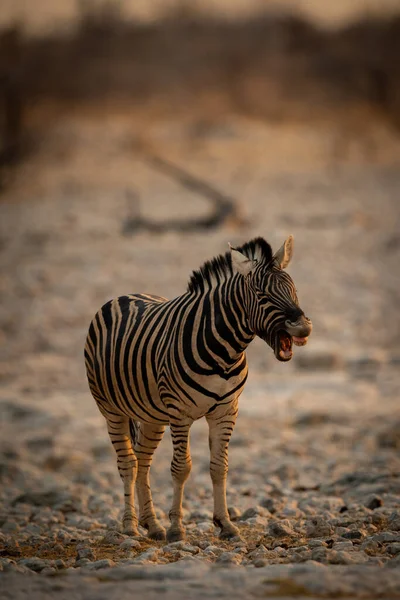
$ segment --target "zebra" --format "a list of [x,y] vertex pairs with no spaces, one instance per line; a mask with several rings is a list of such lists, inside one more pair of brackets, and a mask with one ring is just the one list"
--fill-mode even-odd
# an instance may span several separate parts
[[[192,467],[189,442],[189,430],[195,420],[205,417],[209,427],[210,469],[214,498],[213,521],[223,539],[239,536],[239,530],[230,520],[226,500],[226,483],[228,467],[228,447],[238,412],[238,400],[247,379],[248,371],[245,349],[257,335],[271,347],[277,360],[285,362],[292,358],[293,345],[305,345],[313,325],[300,308],[293,280],[284,270],[290,262],[293,251],[293,236],[289,236],[274,255],[271,246],[260,236],[235,249],[229,243],[229,251],[214,258],[192,273],[186,292],[171,301],[155,295],[137,294],[121,296],[107,302],[96,314],[90,325],[84,351],[89,388],[106,422],[109,436],[116,452],[118,469],[123,482],[125,502],[122,525],[125,534],[138,536],[138,524],[146,529],[149,538],[171,542],[184,539],[182,504],[184,486]],[[169,514],[170,526],[167,532],[156,517],[151,494],[149,475],[152,459],[168,424],[170,428],[173,447],[171,470],[173,489],[172,505]],[[134,493],[135,485],[138,502],[138,518],[135,510]]]

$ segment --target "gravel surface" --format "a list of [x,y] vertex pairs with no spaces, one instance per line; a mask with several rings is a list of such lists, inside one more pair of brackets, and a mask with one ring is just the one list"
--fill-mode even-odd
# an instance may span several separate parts
[[[399,279],[400,238],[398,234],[400,177],[397,166],[390,161],[373,167],[358,162],[333,170],[316,162],[312,170],[310,156],[322,142],[315,131],[298,130],[302,143],[290,150],[299,160],[289,173],[284,167],[285,133],[232,123],[191,152],[171,124],[159,134],[159,146],[170,144],[170,156],[193,172],[208,175],[224,189],[242,197],[248,224],[237,230],[231,225],[208,234],[122,236],[123,223],[132,208],[125,192],[133,189],[141,198],[141,209],[154,217],[170,214],[205,214],[208,205],[125,154],[126,121],[105,127],[86,120],[55,126],[35,157],[28,161],[19,178],[3,196],[0,236],[3,300],[0,315],[2,341],[0,418],[0,573],[5,598],[127,598],[138,591],[150,599],[162,593],[168,598],[311,596],[369,597],[400,596],[400,544]],[[240,402],[240,414],[231,444],[227,493],[230,512],[242,535],[234,541],[220,541],[212,522],[212,492],[208,469],[207,426],[203,420],[194,424],[191,438],[193,470],[186,487],[184,505],[187,540],[171,544],[121,534],[123,492],[105,425],[86,386],[82,353],[87,326],[95,311],[110,297],[140,290],[171,297],[183,292],[191,271],[231,243],[242,242],[261,233],[276,248],[290,232],[295,235],[295,257],[289,269],[296,283],[302,307],[313,320],[314,330],[308,346],[297,350],[291,364],[279,365],[268,347],[258,340],[249,349],[250,377]],[[151,473],[155,506],[165,526],[172,495],[170,479],[171,442],[168,431],[156,454]],[[271,137],[283,147],[276,151],[274,170],[268,168]],[[245,141],[247,146],[245,178],[238,171]],[[265,169],[259,157],[260,146],[266,149]],[[218,155],[219,173],[211,170]]]

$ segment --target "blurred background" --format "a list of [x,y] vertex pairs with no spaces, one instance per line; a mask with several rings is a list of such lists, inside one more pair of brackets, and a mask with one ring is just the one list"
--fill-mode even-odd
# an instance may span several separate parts
[[[400,277],[400,16],[398,0],[278,1],[223,0],[35,1],[2,0],[0,11],[0,232],[1,304],[0,308],[2,453],[8,483],[15,486],[40,485],[88,471],[88,460],[103,458],[110,473],[117,474],[104,426],[86,385],[82,350],[89,322],[98,308],[110,298],[126,293],[147,292],[171,298],[184,292],[191,272],[212,256],[226,251],[228,242],[239,244],[262,234],[276,250],[290,232],[295,236],[295,255],[289,270],[296,283],[302,308],[313,320],[314,332],[307,348],[298,348],[290,365],[278,364],[269,348],[257,339],[249,349],[250,377],[240,405],[244,415],[278,419],[282,432],[304,413],[314,415],[308,425],[322,422],[317,415],[339,413],[353,424],[350,441],[363,415],[394,452],[400,445],[398,394]],[[207,460],[207,447],[204,439],[193,451]],[[347,465],[350,440],[344,446],[342,469]],[[360,452],[369,465],[367,446]]]

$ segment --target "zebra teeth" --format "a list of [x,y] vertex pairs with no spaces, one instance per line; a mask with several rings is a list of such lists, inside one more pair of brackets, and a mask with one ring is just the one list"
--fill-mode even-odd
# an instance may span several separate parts
[[302,337],[292,336],[293,341],[296,346],[303,346],[307,344],[308,338],[309,337]]
[[275,354],[278,359],[282,361],[289,361],[292,357],[292,336],[288,332],[284,330],[280,330],[277,334],[277,338]]

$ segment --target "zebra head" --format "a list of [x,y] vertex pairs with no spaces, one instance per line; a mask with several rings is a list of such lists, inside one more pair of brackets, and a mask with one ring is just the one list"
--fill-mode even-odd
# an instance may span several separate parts
[[273,255],[270,246],[261,237],[239,249],[231,248],[232,267],[244,278],[246,288],[246,310],[248,322],[252,331],[267,343],[273,350],[276,358],[280,361],[289,361],[292,357],[292,349],[293,343],[298,346],[305,345],[312,330],[311,320],[305,316],[299,305],[295,285],[289,274],[284,271],[292,258],[293,250],[293,236],[289,236],[279,250]]

